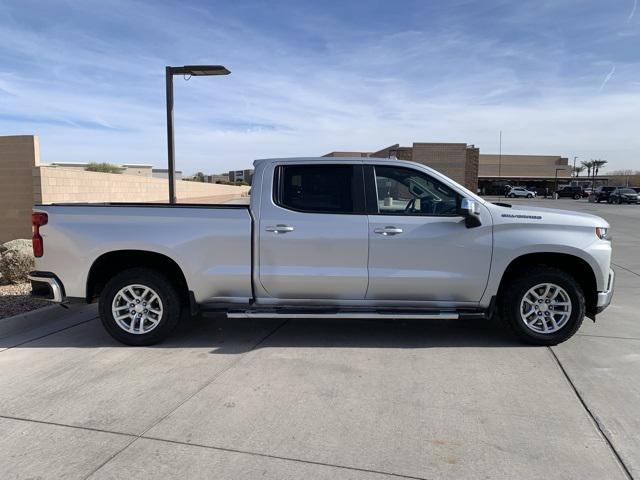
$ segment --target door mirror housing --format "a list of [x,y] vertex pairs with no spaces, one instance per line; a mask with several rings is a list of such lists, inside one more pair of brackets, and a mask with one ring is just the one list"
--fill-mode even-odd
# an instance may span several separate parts
[[468,198],[462,198],[459,210],[460,215],[462,215],[465,219],[465,224],[467,228],[474,228],[480,226],[481,224],[479,209],[477,202]]

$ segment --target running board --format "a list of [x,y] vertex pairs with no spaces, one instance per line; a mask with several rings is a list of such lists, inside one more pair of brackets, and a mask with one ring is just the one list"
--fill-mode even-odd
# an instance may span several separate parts
[[297,313],[289,312],[267,311],[245,311],[239,312],[227,312],[227,318],[281,318],[285,319],[296,318],[306,319],[325,318],[364,319],[418,319],[422,320],[427,319],[454,320],[460,318],[460,314],[456,312],[423,313],[365,312],[338,312],[316,313],[301,312]]

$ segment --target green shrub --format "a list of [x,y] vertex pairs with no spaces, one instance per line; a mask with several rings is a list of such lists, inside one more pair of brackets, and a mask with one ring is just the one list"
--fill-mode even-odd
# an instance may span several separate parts
[[26,282],[28,274],[34,267],[34,258],[32,248],[31,240],[23,239],[19,239],[10,241],[0,245],[0,273],[3,281],[11,283],[19,283]]
[[106,173],[113,173],[118,174],[122,173],[123,169],[116,165],[104,162],[102,163],[93,162],[88,164],[85,168],[86,171]]

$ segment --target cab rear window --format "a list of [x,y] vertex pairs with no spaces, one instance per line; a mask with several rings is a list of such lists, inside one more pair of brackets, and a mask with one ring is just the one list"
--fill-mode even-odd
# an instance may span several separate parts
[[285,165],[278,167],[276,173],[276,179],[275,203],[285,208],[301,212],[316,213],[354,213],[354,169],[352,165]]

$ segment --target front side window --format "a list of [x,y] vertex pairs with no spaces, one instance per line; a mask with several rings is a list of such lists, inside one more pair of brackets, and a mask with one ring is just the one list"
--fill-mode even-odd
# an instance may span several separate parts
[[353,167],[349,165],[285,165],[278,167],[277,173],[279,178],[275,196],[276,203],[282,207],[297,211],[315,213],[354,213]]
[[379,214],[396,215],[416,215],[449,216],[457,215],[461,196],[449,187],[437,180],[421,172],[408,168],[389,166],[375,166],[375,177],[376,181],[378,210]]

